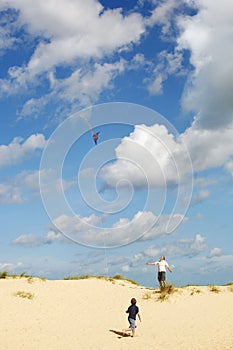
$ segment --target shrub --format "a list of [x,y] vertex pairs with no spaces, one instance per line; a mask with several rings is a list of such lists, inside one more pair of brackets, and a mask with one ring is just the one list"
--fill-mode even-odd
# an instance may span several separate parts
[[208,285],[208,287],[211,292],[218,293],[220,292],[220,290],[217,286],[213,285]]
[[70,276],[64,277],[64,280],[74,280],[87,279],[91,277],[90,275],[84,275],[80,276],[72,275],[74,276]]
[[190,294],[190,295],[194,295],[196,292],[198,294],[202,292],[200,291],[202,290],[193,288]]
[[233,282],[229,282],[224,285],[225,286],[229,286],[233,285]]
[[2,271],[4,272],[0,272],[0,278],[3,279],[4,279],[8,276],[8,272],[6,271]]
[[175,293],[176,291],[177,293],[177,289],[176,289],[174,284],[167,284],[165,287],[161,288],[160,293],[160,294],[157,299],[157,300],[162,302],[163,301],[167,300],[171,294]]

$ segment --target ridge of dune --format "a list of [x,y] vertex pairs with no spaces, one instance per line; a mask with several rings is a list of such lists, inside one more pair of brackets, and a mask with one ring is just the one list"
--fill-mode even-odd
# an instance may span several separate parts
[[[112,281],[95,278],[91,278],[80,280],[60,280],[52,281],[48,280],[20,278],[0,280],[0,306],[1,310],[0,325],[1,332],[0,343],[0,349],[5,350],[33,350],[71,350],[75,349],[84,350],[135,349],[159,349],[165,346],[173,350],[193,349],[198,350],[233,350],[233,286],[218,286],[212,289],[207,286],[191,286],[179,288],[164,301],[160,301],[161,294],[158,289],[151,289],[120,280]],[[122,337],[120,331],[128,326],[126,310],[132,297],[136,297],[142,319],[141,323],[137,320],[136,338]]]

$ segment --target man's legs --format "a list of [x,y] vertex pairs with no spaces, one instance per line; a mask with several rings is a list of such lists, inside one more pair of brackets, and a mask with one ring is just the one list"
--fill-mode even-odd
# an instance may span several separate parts
[[158,275],[158,279],[160,286],[160,290],[164,289],[166,286],[166,277],[165,272],[159,272]]

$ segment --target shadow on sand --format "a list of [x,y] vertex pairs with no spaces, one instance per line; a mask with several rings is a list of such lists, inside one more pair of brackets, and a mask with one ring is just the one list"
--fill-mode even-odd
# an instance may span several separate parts
[[131,334],[127,333],[123,331],[111,330],[113,329],[109,330],[109,331],[114,333],[120,336],[117,338],[127,337],[131,337]]

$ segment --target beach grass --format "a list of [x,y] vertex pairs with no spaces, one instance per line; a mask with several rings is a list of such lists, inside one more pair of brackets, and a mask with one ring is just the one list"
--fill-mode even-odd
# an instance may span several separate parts
[[14,296],[22,298],[26,299],[24,298],[31,300],[34,298],[34,294],[29,292],[21,291],[16,291],[18,292],[14,293]]
[[95,278],[104,280],[113,282],[116,280],[125,281],[136,285],[140,285],[139,284],[138,282],[131,279],[127,279],[127,278],[120,274],[117,274],[112,277],[108,277],[101,275],[91,275],[85,274],[87,275],[83,275],[77,276],[79,275],[73,275],[64,277],[64,280],[82,280],[86,279]]
[[215,285],[209,284],[208,287],[210,291],[215,293],[219,293],[220,291],[219,287],[218,287]]

